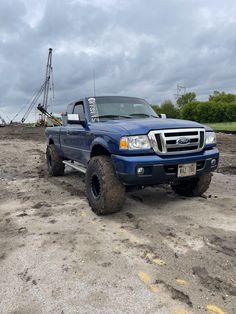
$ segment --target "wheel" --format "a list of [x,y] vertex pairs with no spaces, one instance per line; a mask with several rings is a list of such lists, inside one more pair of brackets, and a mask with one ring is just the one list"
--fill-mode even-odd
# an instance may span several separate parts
[[63,163],[57,152],[56,148],[54,144],[51,144],[47,146],[46,154],[48,169],[49,174],[52,176],[60,176],[64,174],[65,165]]
[[125,199],[125,189],[123,185],[119,180],[114,170],[110,156],[97,156],[90,159],[88,165],[86,175],[86,187],[87,197],[90,205],[93,211],[98,215],[104,215],[113,213],[117,212],[121,210]]
[[176,184],[171,185],[172,189],[178,194],[184,196],[200,196],[209,188],[211,181],[212,173],[208,173],[194,178],[189,179],[185,179]]

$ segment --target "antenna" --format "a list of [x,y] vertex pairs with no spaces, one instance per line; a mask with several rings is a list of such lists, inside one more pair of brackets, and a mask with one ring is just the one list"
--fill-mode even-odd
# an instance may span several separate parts
[[96,96],[96,79],[95,74],[95,70],[93,67],[93,86],[94,92],[94,96]]

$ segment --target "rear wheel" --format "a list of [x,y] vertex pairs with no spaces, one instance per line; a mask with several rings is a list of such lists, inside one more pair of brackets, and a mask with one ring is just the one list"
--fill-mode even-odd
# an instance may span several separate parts
[[54,144],[51,144],[47,146],[46,154],[48,169],[49,174],[52,176],[62,176],[64,173],[65,166],[62,161],[57,152],[56,148]]
[[194,178],[181,180],[178,184],[175,184],[171,185],[172,189],[178,194],[184,196],[190,196],[188,197],[195,196],[200,196],[205,192],[206,192],[210,185],[211,181],[212,174],[208,173]]
[[121,210],[125,199],[125,188],[119,180],[114,170],[110,156],[97,156],[90,159],[88,166],[86,174],[86,190],[89,203],[93,211],[98,215],[104,215],[114,213]]

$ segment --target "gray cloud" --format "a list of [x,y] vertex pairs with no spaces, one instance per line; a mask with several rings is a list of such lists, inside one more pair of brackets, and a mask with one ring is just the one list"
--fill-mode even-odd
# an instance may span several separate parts
[[216,89],[236,93],[235,83],[236,63],[236,3],[232,0],[222,3],[222,1],[188,0],[150,1],[138,0],[45,0],[41,1],[31,0],[0,0],[0,71],[1,75],[0,94],[0,113],[12,115],[28,104],[34,93],[43,82],[48,48],[54,48],[53,57],[55,88],[55,98],[54,107],[55,111],[62,111],[67,103],[76,98],[93,93],[93,67],[96,73],[96,94],[115,94],[141,96],[153,103],[158,103],[166,99],[174,99],[176,85],[180,83],[186,86],[187,90],[196,91],[200,100],[205,98]]

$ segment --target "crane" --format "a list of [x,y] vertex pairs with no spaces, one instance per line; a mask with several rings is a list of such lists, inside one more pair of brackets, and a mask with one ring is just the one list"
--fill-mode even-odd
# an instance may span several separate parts
[[25,121],[28,117],[30,113],[34,107],[38,100],[42,94],[44,90],[46,85],[46,81],[44,81],[44,82],[41,86],[39,90],[38,90],[33,98],[33,99],[30,104],[30,105],[24,115],[21,120],[22,123],[26,122]]
[[[48,100],[49,88],[51,75],[53,75],[52,70],[53,70],[52,65],[52,48],[49,48],[48,58],[47,62],[46,71],[45,85],[44,89],[43,104],[42,103],[43,108],[47,111],[47,110],[48,104],[47,106]],[[53,76],[52,77],[53,79]],[[53,82],[52,83],[53,85]]]
[[[60,126],[62,125],[62,121],[59,119],[55,117],[50,113],[41,105],[39,104],[37,107],[38,110],[45,116],[50,120],[54,127],[55,126]],[[41,122],[42,121],[39,121],[39,125]]]
[[[21,120],[21,121],[23,124],[28,117],[30,113],[35,106],[35,105],[38,101],[38,100],[41,96],[43,93],[43,103],[42,107],[47,111],[48,105],[48,98],[50,86],[50,81],[52,78],[52,88],[54,88],[53,77],[52,58],[52,48],[49,48],[46,70],[46,77],[43,83],[35,94],[27,110]],[[43,121],[45,121],[45,115],[43,115]]]

